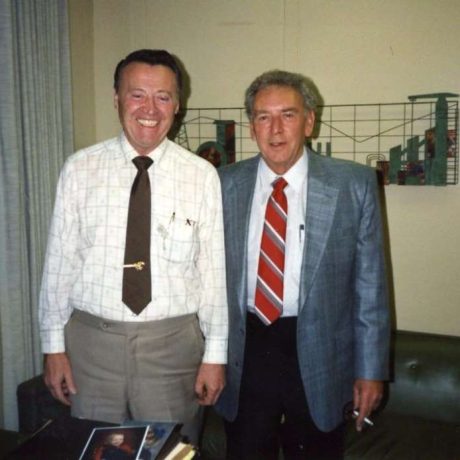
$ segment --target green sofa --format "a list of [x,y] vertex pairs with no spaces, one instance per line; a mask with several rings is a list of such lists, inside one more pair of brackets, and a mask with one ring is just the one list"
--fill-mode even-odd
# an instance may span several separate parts
[[[347,427],[346,448],[346,460],[460,460],[460,337],[445,336],[421,333],[398,331],[393,335],[391,360],[392,366],[392,378],[386,389],[386,394],[383,409],[373,415],[374,426],[361,433],[355,431],[351,422]],[[219,416],[210,408],[207,414],[201,446],[201,460],[224,460],[225,442],[223,423]]]
[[[398,331],[392,337],[392,378],[387,387],[386,397],[381,411],[372,416],[375,425],[362,433],[357,433],[351,424],[348,428],[346,442],[346,460],[460,460],[460,337],[445,336],[421,333]],[[59,418],[68,413],[68,408],[54,400],[44,385],[42,378],[38,376],[18,386],[18,399],[20,432],[31,433],[50,418]],[[200,447],[201,460],[224,460],[225,438],[222,419],[209,407],[206,413],[203,435]]]

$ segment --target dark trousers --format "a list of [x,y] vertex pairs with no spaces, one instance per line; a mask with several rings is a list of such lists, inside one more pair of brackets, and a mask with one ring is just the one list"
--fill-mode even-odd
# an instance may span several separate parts
[[331,432],[326,433],[318,430],[311,418],[301,379],[297,356],[296,341],[296,324],[297,318],[293,317],[280,319],[270,326],[265,326],[255,315],[248,313],[244,366],[240,394],[238,415],[234,422],[226,422],[227,446],[227,460],[278,460],[278,452],[282,447],[285,460],[317,459],[326,460],[338,460],[343,459],[344,427],[340,426]]

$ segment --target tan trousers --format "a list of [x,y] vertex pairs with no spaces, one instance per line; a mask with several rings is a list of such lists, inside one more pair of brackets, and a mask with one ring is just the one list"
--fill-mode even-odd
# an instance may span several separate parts
[[102,319],[76,309],[66,327],[66,349],[70,360],[78,393],[72,397],[72,416],[117,423],[130,419],[145,421],[174,421],[183,424],[182,433],[188,436],[192,443],[197,443],[203,415],[194,393],[194,386],[197,370],[201,362],[204,349],[204,341],[196,315],[188,315],[156,321],[144,322],[119,322]]

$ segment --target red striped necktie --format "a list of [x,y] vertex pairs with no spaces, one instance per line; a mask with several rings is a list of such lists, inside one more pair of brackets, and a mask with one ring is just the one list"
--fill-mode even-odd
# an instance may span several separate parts
[[273,182],[273,191],[267,203],[264,225],[261,242],[255,298],[255,312],[264,324],[269,325],[278,319],[282,313],[283,305],[285,249],[288,203],[283,189],[288,185],[284,178],[280,177]]

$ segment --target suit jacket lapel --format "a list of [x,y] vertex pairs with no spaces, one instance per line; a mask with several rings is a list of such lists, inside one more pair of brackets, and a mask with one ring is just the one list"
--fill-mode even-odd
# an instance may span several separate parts
[[229,186],[231,200],[228,204],[232,212],[232,218],[228,225],[234,226],[229,233],[236,238],[232,241],[232,251],[235,251],[232,257],[237,267],[242,267],[237,277],[234,281],[235,285],[235,289],[238,294],[238,303],[243,315],[246,313],[247,301],[247,262],[249,222],[258,168],[259,156],[244,163],[244,167],[233,177],[233,181]]
[[299,301],[299,305],[300,311],[305,305],[305,303],[317,272],[318,267],[323,256],[327,241],[329,237],[337,203],[338,190],[333,184],[329,184],[329,179],[319,157],[309,150],[308,155],[309,162],[307,198],[305,244],[304,253],[301,270],[301,278]]

